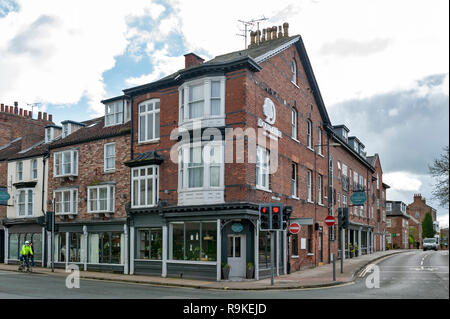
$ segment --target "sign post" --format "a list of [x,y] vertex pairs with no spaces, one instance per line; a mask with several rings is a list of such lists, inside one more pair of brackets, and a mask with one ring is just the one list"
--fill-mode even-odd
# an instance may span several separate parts
[[301,228],[301,227],[298,223],[294,222],[289,225],[289,232],[292,234],[298,234],[300,232]]

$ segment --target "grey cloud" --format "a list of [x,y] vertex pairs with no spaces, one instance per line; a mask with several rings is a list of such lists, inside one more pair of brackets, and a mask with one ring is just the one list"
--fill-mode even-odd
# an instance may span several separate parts
[[417,92],[425,87],[432,88],[441,85],[446,75],[440,74],[424,78],[417,82],[421,86],[417,89],[386,93],[359,100],[349,100],[329,107],[330,118],[333,119],[333,125],[344,124],[350,129],[350,135],[355,135],[364,143],[369,154],[379,153],[384,172],[403,171],[408,171],[419,175],[428,174],[428,164],[442,152],[442,148],[449,143],[448,133],[449,129],[449,95],[430,90],[425,94]]
[[385,50],[389,46],[392,41],[386,38],[378,38],[370,41],[360,42],[348,39],[337,39],[336,41],[323,44],[319,50],[319,54],[326,55],[333,55],[345,57],[348,56],[365,56],[379,52]]
[[52,48],[47,45],[43,42],[49,32],[50,27],[56,27],[59,23],[56,17],[46,15],[42,15],[31,24],[24,30],[16,35],[13,39],[10,40],[8,48],[8,52],[15,54],[22,54],[27,53],[33,55],[40,56],[51,53]]

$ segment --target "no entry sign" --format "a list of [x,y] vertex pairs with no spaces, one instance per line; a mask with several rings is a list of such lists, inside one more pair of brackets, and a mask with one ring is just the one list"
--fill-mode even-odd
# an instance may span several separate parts
[[333,226],[335,223],[335,218],[332,216],[327,216],[325,220],[326,225],[329,226]]
[[298,223],[294,222],[295,223],[291,223],[289,227],[289,232],[292,234],[298,234],[300,231],[301,227]]

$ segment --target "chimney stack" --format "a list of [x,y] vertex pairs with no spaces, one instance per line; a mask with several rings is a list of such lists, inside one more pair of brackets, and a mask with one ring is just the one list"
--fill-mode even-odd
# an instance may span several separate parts
[[286,21],[284,24],[283,22],[283,34],[284,32],[283,36],[285,37],[288,37],[289,36],[288,31],[289,25]]
[[[14,114],[18,114],[18,107],[16,106],[14,106]],[[11,106],[11,108],[12,108],[12,107]]]
[[42,118],[42,113],[40,110],[38,113],[38,120],[41,120]]
[[32,111],[29,111],[28,115],[31,119],[32,117]]
[[46,121],[47,121],[47,114],[45,111],[43,114],[43,120]]
[[263,34],[261,39],[261,43],[265,42],[266,40],[266,29],[263,29]]
[[188,68],[194,66],[203,64],[204,60],[204,59],[193,53],[189,53],[184,55],[185,57],[185,68]]
[[28,117],[27,114],[28,114],[26,109],[25,111],[24,109],[24,114],[23,115],[24,117]]
[[52,114],[49,114],[49,116],[48,121],[51,122],[52,122]]
[[22,116],[23,115],[23,111],[21,107],[19,110],[19,115]]
[[0,104],[0,108],[1,112],[4,112],[4,104],[2,104],[4,103]]

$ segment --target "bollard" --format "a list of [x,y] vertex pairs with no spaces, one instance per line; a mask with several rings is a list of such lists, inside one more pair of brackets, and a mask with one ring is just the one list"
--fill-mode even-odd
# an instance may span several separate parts
[[336,256],[337,255],[333,254],[333,281],[336,281]]

